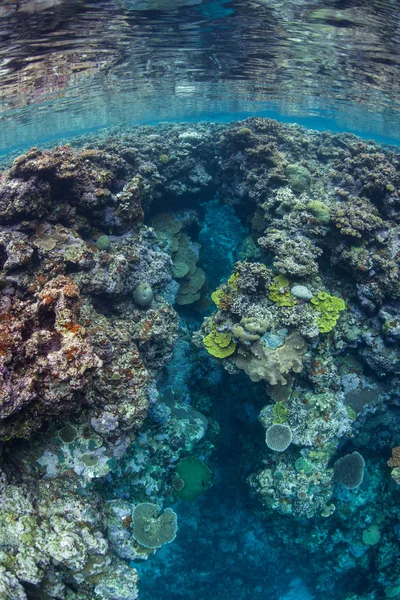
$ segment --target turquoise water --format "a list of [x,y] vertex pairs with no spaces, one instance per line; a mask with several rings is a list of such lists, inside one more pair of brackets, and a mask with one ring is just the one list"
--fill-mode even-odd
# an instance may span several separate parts
[[0,10],[0,600],[380,600],[400,597],[400,154],[400,6],[395,0],[314,0],[2,0]]

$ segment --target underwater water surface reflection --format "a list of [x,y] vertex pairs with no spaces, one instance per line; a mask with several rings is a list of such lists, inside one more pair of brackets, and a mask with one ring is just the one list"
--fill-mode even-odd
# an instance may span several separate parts
[[2,120],[0,149],[111,125],[144,121],[215,118],[267,111],[296,118],[317,116],[326,119],[326,126],[400,138],[397,117],[400,105],[399,74],[399,15],[396,3],[380,0],[361,5],[356,2],[279,2],[275,0],[177,0],[172,3],[159,0],[73,0],[24,0],[18,3],[5,2],[0,10],[0,60],[2,83],[0,94],[0,115]]

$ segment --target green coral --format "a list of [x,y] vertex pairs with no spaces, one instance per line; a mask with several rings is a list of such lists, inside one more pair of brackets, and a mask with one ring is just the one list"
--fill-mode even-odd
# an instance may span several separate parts
[[224,293],[222,289],[218,288],[218,289],[214,291],[211,295],[211,298],[212,300],[219,309],[221,305],[221,301],[223,300],[225,294]]
[[285,173],[288,178],[290,186],[293,191],[300,193],[305,192],[310,190],[312,182],[311,175],[308,169],[298,164],[291,164],[286,167]]
[[101,235],[98,239],[97,237],[96,244],[97,248],[102,251],[104,250],[108,250],[109,249],[111,244],[110,241],[109,237],[106,235]]
[[155,549],[163,545],[171,542],[175,539],[177,530],[177,517],[175,512],[170,508],[163,510],[157,504],[145,502],[136,506],[132,513],[132,520],[131,524],[132,536],[140,545],[146,548]]
[[269,288],[269,292],[268,296],[271,301],[275,302],[278,306],[283,307],[292,307],[296,305],[297,301],[295,297],[290,293],[290,284],[288,279],[284,275],[280,274],[274,277],[272,284]]
[[362,531],[362,540],[365,545],[370,546],[376,545],[380,541],[381,535],[380,531],[377,525],[373,524],[372,524]]
[[232,289],[236,291],[238,290],[237,281],[239,278],[239,273],[235,273],[231,275],[228,280],[227,283]]
[[330,220],[330,210],[328,206],[324,202],[317,200],[313,200],[307,203],[307,208],[315,217],[320,224],[325,225],[329,224]]
[[204,345],[209,353],[213,356],[217,358],[224,358],[233,354],[236,348],[236,344],[232,340],[232,334],[229,332],[220,332],[215,329],[215,327],[211,327],[211,331],[208,335],[203,338]]
[[299,473],[303,472],[307,475],[311,475],[313,473],[313,469],[312,465],[308,460],[303,457],[299,457],[295,462],[295,469],[297,473]]
[[176,497],[185,501],[192,501],[207,490],[210,484],[212,476],[212,472],[206,464],[198,458],[194,456],[189,456],[182,459],[179,463],[177,467],[175,479],[173,483]]
[[320,333],[326,333],[331,331],[336,324],[339,317],[339,313],[345,309],[345,303],[343,299],[335,296],[332,296],[325,292],[320,291],[319,293],[310,300],[311,305],[320,313],[320,315],[317,320]]
[[273,407],[273,413],[274,417],[273,422],[275,424],[282,424],[286,422],[287,420],[288,410],[285,405],[286,404],[282,401],[276,403]]

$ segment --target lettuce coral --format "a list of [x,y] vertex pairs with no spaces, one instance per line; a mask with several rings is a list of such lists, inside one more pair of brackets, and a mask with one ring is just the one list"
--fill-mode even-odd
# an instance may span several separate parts
[[268,296],[271,301],[275,302],[278,306],[283,307],[292,307],[296,305],[297,301],[295,297],[290,293],[289,288],[289,280],[283,275],[281,274],[274,277],[272,284],[269,288],[269,292]]
[[272,350],[265,345],[261,339],[251,344],[250,351],[247,355],[242,354],[235,356],[234,364],[240,369],[243,369],[253,382],[264,380],[273,386],[279,384],[285,386],[288,382],[288,378],[291,372],[300,373],[303,367],[302,361],[302,357],[307,350],[307,343],[299,333],[295,331],[286,338],[285,344],[276,349]]
[[217,331],[213,326],[211,331],[208,335],[203,338],[204,345],[209,353],[213,356],[217,358],[224,358],[233,354],[236,348],[236,344],[232,340],[232,336],[230,332],[221,332]]
[[315,309],[321,313],[317,320],[320,333],[326,333],[331,331],[336,324],[339,317],[339,313],[345,309],[345,303],[343,299],[335,296],[332,296],[325,292],[320,291],[317,295],[312,298],[310,302]]

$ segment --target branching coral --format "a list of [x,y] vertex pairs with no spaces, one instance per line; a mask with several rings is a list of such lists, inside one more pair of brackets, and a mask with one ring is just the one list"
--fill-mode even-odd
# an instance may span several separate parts
[[259,238],[258,242],[261,247],[273,252],[274,256],[273,264],[277,270],[285,275],[292,276],[303,277],[318,273],[318,267],[317,258],[322,254],[322,250],[318,247],[306,236],[294,229],[288,231],[270,226],[265,232],[264,236]]
[[345,203],[338,204],[331,212],[331,218],[342,235],[345,235],[358,238],[362,237],[365,232],[370,233],[381,227],[383,222],[376,207],[366,198],[355,197],[350,199]]

